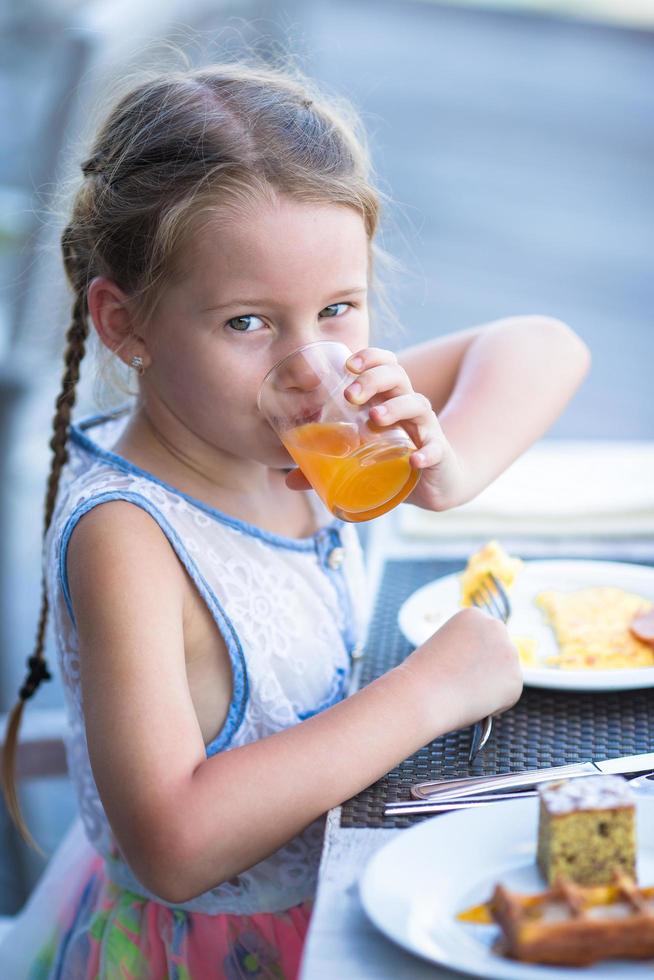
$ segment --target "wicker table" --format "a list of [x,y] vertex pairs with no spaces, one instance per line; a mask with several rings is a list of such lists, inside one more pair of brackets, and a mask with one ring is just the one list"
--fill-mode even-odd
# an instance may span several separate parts
[[[583,693],[526,689],[517,705],[495,722],[492,743],[470,768],[467,762],[470,731],[450,733],[415,753],[382,779],[329,814],[316,905],[303,962],[302,980],[388,980],[455,977],[461,975],[420,961],[389,942],[369,923],[358,898],[358,880],[369,857],[397,833],[424,817],[383,818],[383,807],[387,801],[409,798],[410,784],[425,779],[543,767],[590,759],[599,759],[654,750],[654,700],[650,690],[598,693]],[[396,619],[400,604],[416,589],[435,578],[459,570],[480,542],[471,540],[418,545],[401,540],[392,520],[374,522],[370,549],[370,571],[375,584],[376,597],[367,647],[354,684],[361,687],[401,661],[411,649],[398,630]],[[573,541],[524,539],[503,542],[509,550],[526,557],[610,559],[654,564],[654,540],[602,540],[595,538]]]

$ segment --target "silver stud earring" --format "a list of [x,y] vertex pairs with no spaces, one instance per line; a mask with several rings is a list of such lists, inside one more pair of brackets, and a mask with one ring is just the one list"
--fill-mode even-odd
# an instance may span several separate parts
[[131,358],[130,365],[141,377],[144,373],[144,362],[141,356],[136,355]]

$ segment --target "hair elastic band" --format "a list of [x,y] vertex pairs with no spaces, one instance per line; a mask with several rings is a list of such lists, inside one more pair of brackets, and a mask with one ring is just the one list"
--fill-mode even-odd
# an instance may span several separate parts
[[44,660],[34,655],[29,657],[27,662],[30,669],[26,680],[19,692],[20,698],[24,701],[28,700],[35,692],[42,681],[46,681],[51,679],[51,675]]

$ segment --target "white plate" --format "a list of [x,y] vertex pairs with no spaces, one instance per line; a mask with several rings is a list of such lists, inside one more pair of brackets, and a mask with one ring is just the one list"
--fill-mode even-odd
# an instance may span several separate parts
[[[360,896],[365,910],[376,927],[405,949],[440,965],[476,976],[504,980],[584,980],[588,969],[530,965],[508,960],[494,953],[491,947],[500,933],[495,925],[475,925],[456,921],[457,913],[488,900],[497,881],[524,893],[540,891],[545,887],[535,864],[538,798],[498,803],[488,807],[448,813],[423,822],[398,834],[369,860],[360,882]],[[639,849],[637,872],[641,885],[654,885],[654,798],[639,798],[636,806]],[[601,962],[591,967],[592,977],[637,980],[654,978],[652,961],[616,961]]]
[[[536,657],[540,660],[556,655],[558,650],[555,638],[541,611],[534,603],[535,594],[547,590],[569,591],[596,586],[613,586],[642,596],[654,603],[654,568],[627,563],[571,560],[525,561],[510,594],[512,613],[508,628],[513,634],[533,636],[537,643]],[[417,590],[401,606],[398,616],[399,627],[407,639],[416,646],[422,643],[460,608],[460,573],[443,577]],[[654,686],[654,667],[602,670],[564,670],[544,664],[536,667],[523,667],[524,685],[545,688],[594,691],[641,688]]]

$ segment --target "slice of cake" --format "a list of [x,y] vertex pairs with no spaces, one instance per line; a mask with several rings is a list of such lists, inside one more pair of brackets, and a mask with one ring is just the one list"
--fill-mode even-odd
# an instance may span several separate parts
[[615,880],[616,873],[635,879],[636,869],[635,795],[624,777],[612,775],[597,775],[544,784],[539,789],[540,802],[537,859],[545,880],[551,885],[560,879],[567,879],[584,885],[607,884]]

